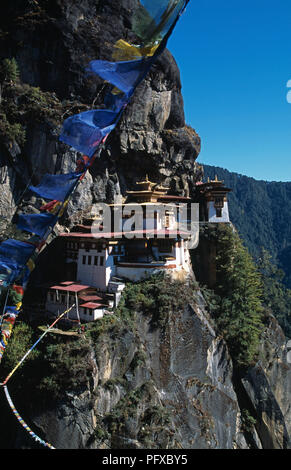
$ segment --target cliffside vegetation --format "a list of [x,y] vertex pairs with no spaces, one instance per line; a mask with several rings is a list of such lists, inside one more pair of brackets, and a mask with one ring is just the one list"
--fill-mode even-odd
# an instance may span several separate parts
[[277,267],[273,262],[270,254],[267,250],[262,249],[261,254],[257,261],[257,265],[262,277],[263,289],[263,300],[265,308],[271,312],[275,316],[287,337],[291,339],[291,289],[286,287],[283,281],[285,276],[283,270]]
[[[136,315],[150,316],[150,324],[153,329],[158,328],[165,330],[170,313],[183,309],[195,297],[197,286],[194,281],[187,285],[183,282],[173,281],[161,275],[154,275],[150,279],[135,283],[128,282],[120,303],[114,314],[105,316],[102,320],[87,324],[85,333],[77,337],[69,338],[65,336],[49,333],[27,359],[17,375],[15,380],[16,392],[23,394],[25,389],[34,390],[36,402],[41,395],[50,399],[59,399],[66,390],[74,389],[85,385],[92,370],[92,362],[89,358],[91,346],[97,356],[103,352],[100,348],[104,339],[121,337],[124,331],[130,331],[136,334]],[[21,319],[14,329],[14,333],[7,347],[1,366],[3,376],[9,373],[33,343],[41,335],[38,326],[39,322],[33,323]],[[140,350],[133,360],[138,364],[143,359]],[[5,300],[3,295],[1,305]]]
[[62,123],[64,114],[69,115],[74,107],[74,112],[87,107],[75,100],[66,100],[60,101],[54,92],[44,92],[39,88],[22,82],[20,78],[20,74],[17,62],[14,58],[5,58],[0,63],[0,138],[5,144],[15,142],[21,147],[25,145],[28,130],[31,124],[42,123],[47,125],[52,128],[56,128]]
[[[144,378],[141,383],[132,387],[132,377],[139,371],[144,371],[146,357],[138,332],[139,316],[145,318],[149,323],[151,330],[159,331],[164,342],[170,316],[183,312],[189,302],[195,302],[198,287],[195,281],[187,283],[172,280],[164,275],[157,275],[138,283],[128,283],[119,306],[113,314],[105,316],[102,320],[86,325],[85,333],[74,338],[49,333],[27,359],[8,384],[16,404],[21,403],[22,413],[29,415],[37,409],[50,408],[59,400],[64,400],[67,393],[82,393],[89,385],[96,367],[101,371],[103,357],[110,351],[122,349],[125,341],[127,355],[110,375],[98,381],[98,387],[92,389],[94,400],[101,389],[113,395],[119,389],[122,397],[110,411],[98,416],[94,433],[89,437],[88,445],[110,439],[114,446],[115,439],[119,439],[120,434],[127,437],[129,423],[137,422],[139,427],[138,438],[146,448],[166,447],[170,444],[174,431],[170,426],[169,411],[157,401],[155,386],[150,376]],[[1,365],[1,374],[5,377],[39,336],[38,322],[27,322],[22,318],[15,327],[13,335],[9,343]],[[128,349],[133,351],[130,355]]]
[[216,244],[216,282],[212,296],[211,291],[206,294],[206,299],[210,306],[218,330],[227,342],[233,360],[240,366],[249,366],[253,364],[257,357],[261,333],[263,328],[264,311],[262,302],[263,298],[263,287],[260,274],[249,253],[239,236],[229,224],[211,224],[201,229],[201,237],[208,239],[210,244]]

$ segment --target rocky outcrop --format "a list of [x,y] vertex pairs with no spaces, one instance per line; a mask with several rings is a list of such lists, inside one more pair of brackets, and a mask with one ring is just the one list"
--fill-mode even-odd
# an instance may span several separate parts
[[[74,168],[79,154],[57,140],[62,122],[71,112],[75,113],[103,105],[103,80],[87,78],[84,67],[93,59],[111,59],[114,44],[119,38],[131,39],[131,16],[138,2],[134,0],[112,0],[105,5],[97,0],[87,0],[78,4],[73,0],[45,2],[19,2],[15,0],[2,6],[5,22],[0,25],[5,34],[0,37],[0,57],[15,57],[20,68],[21,81],[50,94],[53,103],[69,103],[56,126],[49,125],[44,116],[36,121],[23,122],[27,138],[24,146],[18,147],[12,166],[8,149],[0,149],[3,174],[10,174],[1,211],[13,215],[11,200],[15,198],[16,190],[23,191],[29,182],[36,184],[45,173],[69,172]],[[166,49],[143,82],[138,88],[130,105],[125,112],[117,128],[109,137],[105,147],[85,180],[70,202],[66,223],[71,225],[71,216],[89,211],[94,203],[102,201],[112,202],[115,198],[124,196],[127,189],[133,189],[136,180],[148,174],[149,178],[170,187],[175,193],[183,195],[191,193],[198,172],[195,162],[200,150],[200,139],[196,132],[185,124],[179,71],[172,55]],[[20,181],[13,185],[16,168],[22,162]]]
[[[281,449],[290,448],[290,366],[287,362],[284,336],[275,319],[270,316],[270,324],[266,328],[258,363],[243,373],[234,367],[225,342],[216,332],[201,292],[196,290],[194,297],[184,308],[171,311],[165,324],[153,327],[153,318],[151,313],[136,312],[133,323],[127,324],[122,317],[114,321],[108,317],[97,336],[85,336],[89,353],[86,360],[88,371],[86,383],[78,387],[70,387],[64,390],[62,399],[54,400],[50,398],[47,406],[40,405],[43,401],[38,399],[25,410],[24,402],[20,407],[29,417],[29,421],[36,432],[59,449],[214,449]],[[34,448],[33,441],[18,427],[12,426],[9,448]],[[75,356],[76,365],[80,360]]]
[[262,444],[263,448],[272,449],[283,449],[290,448],[291,444],[291,410],[289,401],[291,390],[290,382],[291,372],[291,367],[287,360],[287,342],[283,331],[274,317],[270,314],[268,326],[265,331],[261,343],[260,358],[257,364],[248,370],[247,373],[241,376],[241,381],[244,392],[249,400],[257,421],[256,428]]
[[92,360],[94,365],[88,387],[79,393],[73,392],[66,393],[66,398],[53,409],[33,417],[34,425],[55,446],[62,449],[103,448],[138,448],[231,449],[236,444],[247,448],[240,426],[240,411],[232,382],[233,366],[224,341],[216,335],[208,317],[202,296],[198,291],[197,302],[171,314],[166,327],[153,329],[151,325],[151,316],[138,313],[133,331],[124,330],[119,335],[103,334],[97,343],[92,344]]

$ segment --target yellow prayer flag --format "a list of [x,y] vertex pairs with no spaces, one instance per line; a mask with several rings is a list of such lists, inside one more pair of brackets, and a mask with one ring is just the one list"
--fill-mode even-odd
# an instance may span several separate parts
[[133,60],[138,59],[144,57],[149,57],[153,56],[155,52],[159,45],[142,47],[132,45],[125,41],[121,39],[115,43],[112,58],[117,61],[122,61]]

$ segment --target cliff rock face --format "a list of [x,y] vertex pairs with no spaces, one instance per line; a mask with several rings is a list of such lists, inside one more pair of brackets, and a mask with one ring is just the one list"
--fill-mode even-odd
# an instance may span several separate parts
[[291,447],[291,410],[289,401],[291,390],[290,380],[291,368],[287,360],[287,351],[285,335],[274,317],[270,315],[269,324],[264,333],[261,343],[260,359],[256,365],[248,370],[246,374],[240,379],[244,390],[257,419],[257,430],[259,434],[263,448],[270,448],[279,449]]
[[[260,362],[242,377],[235,377],[232,362],[224,342],[215,332],[207,313],[202,295],[198,292],[195,302],[185,302],[184,308],[171,313],[166,327],[152,329],[150,316],[137,314],[134,331],[123,327],[117,334],[105,333],[90,343],[90,378],[82,389],[67,391],[62,399],[49,408],[35,410],[30,416],[33,428],[58,448],[71,449],[96,448],[240,448],[261,447],[282,448],[288,446],[290,430],[290,368],[286,361],[285,340],[276,322],[267,329]],[[86,0],[78,3],[73,0],[46,0],[30,1],[6,0],[1,3],[0,36],[0,57],[15,57],[19,65],[21,81],[44,91],[58,107],[66,103],[64,110],[73,109],[77,112],[102,103],[102,82],[87,80],[83,67],[92,59],[110,59],[114,42],[122,37],[130,41],[131,17],[137,0]],[[179,72],[170,51],[165,51],[138,89],[117,128],[109,137],[96,162],[71,200],[65,222],[69,226],[99,201],[112,202],[132,188],[136,181],[148,174],[149,178],[171,188],[172,192],[181,195],[191,195],[201,170],[195,162],[200,150],[200,140],[196,132],[185,124]],[[26,130],[26,144],[22,145],[2,138],[0,149],[1,215],[10,220],[29,182],[37,184],[45,173],[69,172],[74,169],[79,154],[58,141],[61,122],[68,114],[61,115],[54,126],[46,118],[21,122]],[[256,428],[245,431],[240,414],[244,408],[251,409],[257,418]],[[12,448],[29,447],[33,444],[16,428],[10,444]]]
[[[122,448],[149,449],[279,449],[290,448],[290,366],[287,362],[284,336],[276,321],[270,316],[271,324],[266,326],[258,363],[242,374],[235,370],[225,342],[216,332],[202,295],[199,289],[190,302],[181,309],[171,310],[165,324],[153,327],[152,314],[139,311],[134,314],[134,321],[130,327],[121,318],[111,327],[100,326],[101,332],[88,343],[89,351],[86,361],[89,373],[82,386],[65,388],[60,400],[49,399],[49,406],[29,404],[29,409],[22,403],[21,408],[28,416],[33,429],[59,449],[118,449]],[[32,448],[34,444],[19,426],[13,427],[10,448]],[[246,410],[254,419],[253,423],[244,419]]]
[[231,449],[234,445],[246,447],[246,443],[240,428],[240,411],[232,382],[232,362],[224,342],[215,333],[209,321],[202,296],[198,292],[197,302],[171,314],[165,328],[151,328],[151,316],[140,314],[136,315],[136,331],[123,330],[117,337],[111,334],[103,334],[97,343],[92,345],[91,359],[93,364],[92,377],[88,383],[88,387],[77,393],[68,392],[56,409],[39,414],[33,418],[34,425],[51,442],[58,448],[68,449],[93,448],[204,448],[222,448]]
[[[5,20],[1,23],[0,57],[15,57],[19,66],[21,80],[33,87],[38,87],[58,102],[72,104],[65,109],[75,113],[100,106],[103,102],[103,81],[98,79],[92,80],[86,76],[84,68],[92,59],[111,59],[114,44],[119,38],[131,39],[131,17],[138,2],[134,0],[99,2],[95,0],[88,0],[79,4],[72,0],[60,1],[19,2],[15,0],[1,6]],[[102,201],[113,202],[114,198],[124,196],[127,189],[133,188],[136,180],[145,176],[169,186],[175,193],[183,195],[192,191],[197,172],[195,161],[200,150],[200,140],[196,132],[185,124],[179,72],[171,53],[166,49],[135,94],[118,127],[109,137],[106,144],[94,166],[81,186],[80,192],[75,194],[68,209],[68,224],[73,213],[90,210],[92,204]],[[44,119],[24,122],[27,140],[21,148],[10,142],[0,149],[1,177],[5,182],[4,202],[1,206],[0,215],[12,214],[18,197],[31,181],[36,184],[45,173],[67,172],[74,169],[78,153],[58,141],[62,120],[69,116],[65,110],[56,127],[51,125]],[[20,164],[19,181],[14,180]]]

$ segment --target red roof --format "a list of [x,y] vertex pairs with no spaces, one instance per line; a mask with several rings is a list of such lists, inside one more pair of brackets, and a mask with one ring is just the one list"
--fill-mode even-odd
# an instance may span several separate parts
[[67,286],[74,284],[74,282],[72,281],[63,281],[65,282],[61,282],[60,285],[66,285],[64,286],[68,285]]
[[80,294],[79,298],[84,301],[87,302],[97,300],[102,300],[102,298],[96,295],[92,295]]
[[79,306],[86,308],[92,309],[96,309],[102,307],[104,307],[104,305],[97,303],[91,302],[87,302]]
[[82,285],[74,284],[73,285],[65,286],[60,285],[52,286],[49,288],[56,290],[64,291],[68,292],[72,292],[76,293],[86,289],[90,287],[91,286],[86,285]]
[[63,237],[69,237],[90,238],[94,239],[99,238],[122,238],[122,236],[130,235],[141,235],[139,234],[148,235],[184,235],[189,236],[192,234],[189,232],[178,230],[171,230],[163,229],[159,230],[153,229],[142,229],[144,230],[139,230],[124,232],[107,232],[85,233],[79,232],[61,233],[60,236]]

